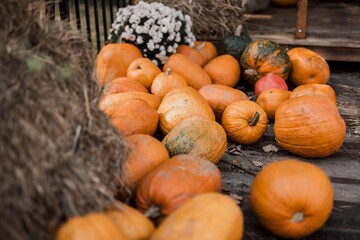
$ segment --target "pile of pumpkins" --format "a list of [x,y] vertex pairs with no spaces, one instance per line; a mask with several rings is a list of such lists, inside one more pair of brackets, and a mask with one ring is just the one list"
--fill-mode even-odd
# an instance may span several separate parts
[[[244,222],[241,209],[232,198],[221,193],[222,187],[221,173],[216,164],[226,151],[228,139],[233,142],[244,145],[256,143],[265,134],[269,121],[273,121],[276,140],[280,146],[290,152],[306,158],[321,158],[331,155],[340,148],[345,138],[346,126],[337,108],[335,92],[327,83],[330,77],[329,66],[321,56],[307,48],[293,48],[287,52],[275,42],[266,40],[250,41],[240,50],[230,51],[229,46],[220,55],[212,42],[197,42],[193,48],[183,44],[168,59],[161,69],[149,59],[144,57],[136,46],[126,43],[108,44],[102,48],[97,57],[96,76],[103,89],[98,106],[108,117],[111,124],[117,129],[131,149],[121,177],[130,191],[118,193],[122,199],[133,201],[134,205],[118,202],[105,213],[95,213],[70,219],[57,231],[56,240],[74,239],[76,234],[86,239],[88,235],[98,235],[100,239],[242,239]],[[253,209],[261,224],[278,236],[289,238],[299,238],[309,235],[321,227],[330,215],[333,205],[333,190],[329,178],[320,168],[302,161],[289,159],[274,162],[265,167],[254,179],[251,187],[250,198]],[[256,101],[250,100],[246,93],[235,87],[241,84],[247,84],[255,89]],[[287,78],[297,87],[288,91]],[[86,226],[82,233],[77,232],[81,226]],[[161,132],[161,140],[154,135]]]

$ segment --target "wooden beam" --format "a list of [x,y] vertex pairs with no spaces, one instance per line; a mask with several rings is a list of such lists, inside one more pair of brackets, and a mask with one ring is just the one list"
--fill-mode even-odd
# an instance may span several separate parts
[[308,0],[298,0],[297,18],[295,30],[295,38],[298,39],[303,39],[305,38],[306,30],[307,16]]

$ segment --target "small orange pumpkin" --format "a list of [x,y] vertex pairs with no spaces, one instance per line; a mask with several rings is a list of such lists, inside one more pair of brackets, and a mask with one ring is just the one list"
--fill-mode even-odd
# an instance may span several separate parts
[[312,83],[310,84],[306,84],[298,86],[293,90],[290,96],[290,98],[293,98],[305,95],[321,95],[329,97],[332,100],[336,103],[336,94],[333,88],[330,86],[326,84],[322,84]]
[[221,158],[225,152],[227,144],[227,136],[222,126],[218,123],[214,121],[196,116],[194,117],[188,118],[182,121],[173,128],[165,137],[162,142],[172,157],[179,154],[188,154],[201,157],[214,163],[217,163]]
[[211,79],[213,84],[222,84],[231,87],[235,87],[238,82],[240,78],[240,66],[238,60],[229,54],[225,54],[218,56],[209,61],[204,67],[204,70],[207,72]]
[[[105,215],[111,219],[122,232],[126,235],[128,239],[133,240],[140,240],[149,239],[155,229],[153,222],[149,219],[142,213],[138,210],[124,203],[116,201],[110,209],[106,211]],[[115,239],[114,237],[110,239]]]
[[218,121],[221,122],[222,115],[226,107],[233,102],[239,100],[247,100],[248,96],[242,91],[241,90],[230,87],[220,84],[209,84],[211,85],[206,85],[199,89],[199,93],[206,99],[213,110]]
[[166,72],[163,72],[156,76],[151,86],[151,93],[157,96],[161,99],[170,91],[174,89],[185,87],[187,86],[187,83],[185,79],[180,75],[176,73],[172,72],[170,68],[166,69]]
[[260,106],[266,112],[267,116],[268,119],[273,120],[275,119],[275,112],[278,106],[283,102],[289,99],[291,95],[291,92],[286,90],[274,88],[270,88],[262,92],[258,97],[256,101]]
[[[122,174],[122,179],[125,185],[130,189],[131,193],[134,191],[140,179],[158,166],[165,161],[169,159],[169,154],[164,144],[157,139],[149,135],[143,134],[135,134],[128,136],[124,137],[124,140],[129,147],[130,151],[126,162],[125,162]],[[121,194],[123,195],[127,193]]]
[[171,55],[165,64],[162,71],[166,71],[166,69],[171,68],[172,71],[179,74],[180,75],[185,79],[188,85],[198,90],[199,89],[203,86],[209,84],[211,84],[211,79],[205,70],[201,67],[189,59],[189,58],[182,54],[181,54],[176,53]]
[[240,144],[247,145],[252,144],[258,141],[264,134],[267,128],[268,119],[265,111],[256,103],[252,101],[248,100],[239,100],[241,101],[236,101],[230,104],[225,110],[222,117],[222,125],[226,132],[228,137],[233,141]]
[[159,128],[165,135],[169,133],[169,131],[175,127],[178,123],[187,118],[195,116],[200,116],[206,118],[210,120],[215,120],[215,115],[207,101],[193,88],[188,86],[183,88],[175,89],[167,93],[163,99],[158,109],[159,116],[160,120]]
[[315,165],[297,160],[290,160],[275,161],[268,165],[259,173],[255,177],[252,183],[250,191],[250,199],[252,207],[261,224],[273,233],[281,237],[286,238],[298,239],[309,235],[321,227],[327,220],[332,210],[333,204],[333,189],[329,178],[324,171]]
[[209,41],[197,41],[196,40],[194,49],[203,57],[204,61],[204,65],[217,56],[218,54],[216,46],[211,42]]
[[97,56],[96,61],[96,68],[95,66],[96,73],[96,77],[98,81],[101,85],[104,85],[119,77],[126,77],[126,73],[129,66],[132,61],[138,58],[142,57],[140,50],[134,45],[127,43],[110,43],[101,48],[101,49]]
[[329,156],[339,150],[345,139],[346,133],[346,126],[344,120],[340,115],[336,104],[328,97],[316,95],[305,95],[285,101],[276,108],[275,116],[274,131],[276,140],[280,146],[288,151],[303,157],[312,158],[321,158]]
[[177,155],[166,161],[157,168],[148,174],[139,182],[135,198],[137,208],[146,213],[145,215],[155,219],[161,216],[167,216],[194,196],[201,193],[210,192],[220,192],[222,188],[222,180],[220,170],[211,162],[202,158],[184,154],[182,155]]
[[329,66],[324,58],[315,52],[309,49],[301,47],[297,47],[289,50],[287,53],[289,55],[292,67],[289,77],[292,83],[298,86],[299,85],[314,83],[324,84],[328,82],[330,78],[330,71]]
[[130,79],[136,81],[140,83],[149,90],[154,79],[157,75],[161,73],[161,71],[157,65],[148,58],[138,58],[131,62],[127,70],[126,76]]
[[114,80],[104,86],[104,88],[102,92],[102,96],[110,95],[111,94],[123,92],[134,91],[148,93],[148,91],[143,85],[138,82],[128,79],[130,78],[125,77],[121,77],[121,78],[114,79]]
[[205,61],[202,55],[193,48],[187,45],[179,45],[176,50],[176,53],[182,54],[186,56],[191,60],[197,64],[198,65],[202,67],[205,63]]

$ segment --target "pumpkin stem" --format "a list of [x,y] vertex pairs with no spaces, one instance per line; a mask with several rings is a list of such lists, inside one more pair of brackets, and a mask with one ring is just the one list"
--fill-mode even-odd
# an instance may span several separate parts
[[170,74],[171,68],[169,66],[166,70],[166,76],[169,76]]
[[247,75],[255,76],[259,73],[255,70],[257,69],[251,69],[253,68],[249,69],[246,69],[245,72],[246,76]]
[[206,42],[207,41],[203,41],[200,45],[196,46],[194,49],[197,51],[201,50],[204,46],[205,48]]
[[304,219],[304,214],[302,212],[298,212],[294,214],[291,220],[293,222],[294,222],[298,223],[303,221]]
[[249,125],[251,126],[255,126],[258,122],[260,118],[260,114],[256,111],[255,110],[254,116],[249,119],[248,120]]
[[151,219],[155,219],[161,216],[161,211],[159,210],[161,210],[159,206],[153,205],[148,209],[144,212],[144,214],[145,216]]
[[241,35],[242,27],[243,27],[241,23],[240,26],[239,24],[235,32],[235,36],[239,36],[238,37]]

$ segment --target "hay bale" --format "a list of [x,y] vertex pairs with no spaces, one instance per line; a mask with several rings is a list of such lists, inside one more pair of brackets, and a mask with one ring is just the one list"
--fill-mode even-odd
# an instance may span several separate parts
[[245,21],[244,15],[245,11],[243,7],[247,0],[205,0],[207,1],[201,0],[133,0],[131,4],[135,4],[140,1],[151,2],[160,2],[167,6],[180,10],[185,14],[187,14],[192,18],[193,24],[192,30],[198,40],[204,40],[213,41],[220,40],[226,36],[234,33],[238,26],[243,24]]
[[94,78],[93,69],[94,58],[89,45],[83,41],[80,35],[72,30],[68,24],[40,20],[38,10],[40,1],[36,2],[29,0],[3,0],[0,6],[0,14],[2,18],[0,26],[0,129],[0,233],[1,239],[41,240],[48,239],[59,224],[69,217],[94,211],[99,211],[113,201],[118,188],[122,188],[120,176],[127,149],[122,139],[114,128],[110,126],[105,115],[97,109],[97,100],[101,89]]

